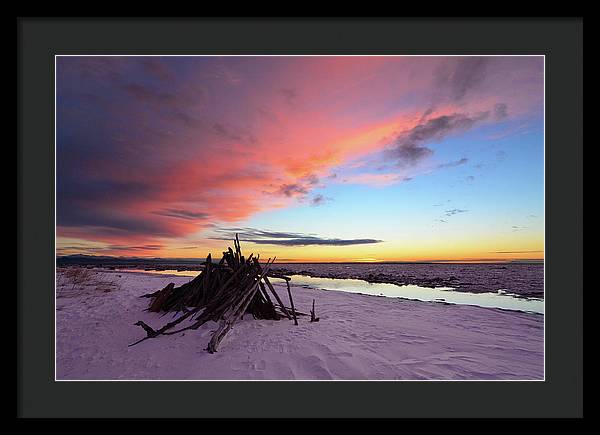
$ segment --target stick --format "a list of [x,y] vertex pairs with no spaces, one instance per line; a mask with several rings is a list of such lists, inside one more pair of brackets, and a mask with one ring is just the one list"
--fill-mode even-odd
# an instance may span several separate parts
[[268,279],[266,275],[265,275],[263,279],[264,281],[267,285],[279,304],[283,312],[290,321],[292,318],[289,313],[279,296]]
[[261,292],[269,304],[274,305],[271,300],[263,282],[261,281],[259,284],[261,291]]
[[293,316],[294,322],[294,323],[297,327],[298,324],[295,311],[294,305],[292,297],[290,288],[289,281],[286,281],[287,288],[290,302]]
[[174,283],[169,283],[157,296],[152,302],[149,307],[147,311],[155,312],[159,312],[165,302],[172,292],[174,288]]
[[158,330],[155,330],[143,322],[139,321],[135,323],[136,326],[140,326],[147,332],[147,336],[136,342],[129,345],[129,347],[133,346],[149,338],[155,338],[160,335],[170,335],[164,332],[169,329],[178,324],[193,314],[199,311],[202,307],[198,307],[193,310],[189,311],[175,320],[166,324]]
[[315,304],[315,300],[313,298],[312,306],[312,310],[310,311],[311,315],[311,322],[318,322],[319,320],[319,318],[315,316],[315,307],[314,309]]

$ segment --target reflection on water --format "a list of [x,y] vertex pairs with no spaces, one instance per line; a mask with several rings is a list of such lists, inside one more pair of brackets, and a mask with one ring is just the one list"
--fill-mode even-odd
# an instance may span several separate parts
[[539,313],[544,314],[544,301],[541,299],[517,297],[501,291],[497,293],[471,293],[455,291],[449,287],[430,288],[413,285],[400,286],[386,283],[370,283],[362,280],[348,279],[316,278],[299,275],[291,275],[292,281],[295,285],[305,285],[313,288],[392,297],[397,297],[425,301],[444,302],[453,304],[474,305],[484,307],[499,308]]
[[[472,293],[456,291],[449,287],[443,287],[431,288],[412,285],[399,286],[394,284],[382,283],[370,283],[362,280],[352,279],[321,278],[298,275],[292,275],[292,284],[306,286],[311,288],[381,296],[402,298],[434,302],[444,302],[452,304],[470,305],[493,308],[499,308],[544,314],[544,299],[518,297],[500,290],[496,293]],[[144,270],[126,269],[122,272],[136,272],[195,277],[200,271],[153,270]],[[284,283],[283,279],[271,278],[274,283]]]

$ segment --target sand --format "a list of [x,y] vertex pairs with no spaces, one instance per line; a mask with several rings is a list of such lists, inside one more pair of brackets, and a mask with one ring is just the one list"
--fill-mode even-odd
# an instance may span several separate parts
[[127,346],[146,334],[134,324],[139,319],[157,328],[171,320],[171,316],[145,312],[149,300],[138,296],[162,288],[171,281],[178,285],[188,281],[189,277],[157,275],[94,269],[83,283],[75,283],[60,270],[57,276],[56,320],[57,324],[56,380],[542,380],[544,376],[543,315],[471,306],[415,301],[292,286],[296,308],[307,313],[314,297],[320,322],[310,323],[308,317],[300,317],[298,327],[286,319],[278,321],[255,320],[248,316],[235,327],[222,343],[218,353],[210,354],[204,350],[217,324],[211,321],[196,330],[145,341],[133,347]]

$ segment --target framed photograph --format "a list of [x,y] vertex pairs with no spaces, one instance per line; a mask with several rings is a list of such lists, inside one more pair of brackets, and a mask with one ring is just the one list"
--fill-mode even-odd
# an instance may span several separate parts
[[[19,276],[19,416],[158,417],[529,417],[582,415],[582,20],[324,20],[24,20],[19,20]],[[250,390],[259,397],[290,396],[265,408],[244,399]],[[134,399],[142,393],[163,406],[151,411]],[[198,388],[205,391],[202,409],[193,406]],[[406,34],[431,36],[406,43]]]

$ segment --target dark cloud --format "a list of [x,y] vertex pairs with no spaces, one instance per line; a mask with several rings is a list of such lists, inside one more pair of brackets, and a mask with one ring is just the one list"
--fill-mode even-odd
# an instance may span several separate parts
[[57,176],[57,227],[93,227],[95,232],[106,235],[131,234],[149,234],[172,235],[166,228],[147,218],[147,215],[143,215],[134,211],[127,213],[127,205],[141,198],[155,194],[155,188],[151,185],[131,182],[127,183],[108,180],[93,180],[62,172]]
[[413,142],[406,142],[408,143],[403,143],[390,151],[387,155],[395,159],[400,163],[405,163],[409,165],[416,165],[419,161],[423,160],[433,154],[433,150],[425,146],[420,146]]
[[308,189],[303,185],[299,183],[292,183],[290,184],[285,184],[280,187],[276,192],[278,194],[283,195],[287,197],[298,196],[303,196],[308,193]]
[[189,220],[203,220],[208,218],[209,214],[202,212],[196,212],[180,209],[164,209],[154,213],[156,214],[169,217],[172,217]]
[[[434,72],[434,86],[437,90],[432,97],[431,105],[422,114],[420,123],[424,122],[437,108],[441,104],[448,103],[461,104],[468,98],[476,98],[477,91],[483,89],[489,72],[492,70],[492,64],[497,60],[491,57],[474,56],[472,57],[458,57],[449,59],[442,63]],[[504,103],[497,103],[494,108],[492,115],[495,120],[500,120],[508,116],[508,106]]]
[[288,197],[296,197],[300,199],[300,200],[304,200],[310,192],[320,181],[319,177],[313,174],[309,174],[300,178],[294,183],[288,183],[281,185],[278,189],[273,192],[269,193],[277,195],[282,195]]
[[449,209],[451,210],[446,210],[444,214],[449,217],[460,213],[465,213],[469,211],[465,209]]
[[160,218],[151,219],[149,214],[141,213],[129,209],[128,205],[135,203],[141,198],[150,197],[156,194],[157,186],[146,183],[122,182],[111,180],[96,180],[78,176],[77,171],[72,174],[62,170],[57,177],[57,226],[67,228],[94,228],[94,233],[105,235],[140,235],[151,234],[159,236],[173,236],[174,232],[160,222]]
[[150,220],[145,216],[134,212],[128,213],[120,212],[117,210],[80,207],[71,209],[57,208],[57,225],[61,227],[93,228],[95,234],[108,236],[127,235],[144,235],[151,234],[157,237],[168,237],[175,236],[178,234],[159,221]]
[[266,231],[249,228],[220,228],[215,231],[220,235],[210,238],[218,240],[232,240],[237,233],[240,240],[257,244],[262,244],[286,246],[306,246],[310,245],[329,246],[344,246],[379,243],[383,240],[371,239],[349,239],[323,238],[315,235],[286,232]]
[[458,160],[445,163],[443,163],[437,166],[438,169],[454,167],[462,165],[467,163],[468,161],[468,159],[466,158],[462,158]]
[[439,68],[435,71],[436,87],[443,89],[451,100],[457,102],[463,100],[470,91],[478,87],[484,82],[490,61],[490,57],[465,57],[461,58],[455,58],[447,61]]
[[461,132],[468,130],[476,124],[489,118],[490,112],[486,111],[471,116],[469,115],[457,113],[450,115],[445,115],[430,119],[399,135],[394,142],[393,147],[386,150],[387,157],[396,160],[399,164],[413,166],[433,154],[433,150],[424,145],[428,143],[441,140],[452,133]]
[[324,204],[330,201],[332,201],[332,198],[326,197],[321,194],[317,194],[312,198],[310,202],[312,206],[319,206]]
[[383,240],[369,239],[325,239],[314,237],[306,237],[297,239],[273,240],[264,239],[258,240],[248,240],[254,243],[261,244],[267,244],[289,246],[302,246],[315,245],[324,246],[322,245],[331,246],[343,246],[356,245],[380,243]]
[[213,230],[217,233],[222,235],[222,237],[214,237],[219,240],[227,240],[235,238],[235,233],[246,238],[290,238],[303,237],[304,235],[300,233],[268,231],[245,227],[222,228],[218,227]]
[[314,185],[318,184],[319,180],[319,178],[315,175],[313,173],[302,178],[302,180],[310,185]]

